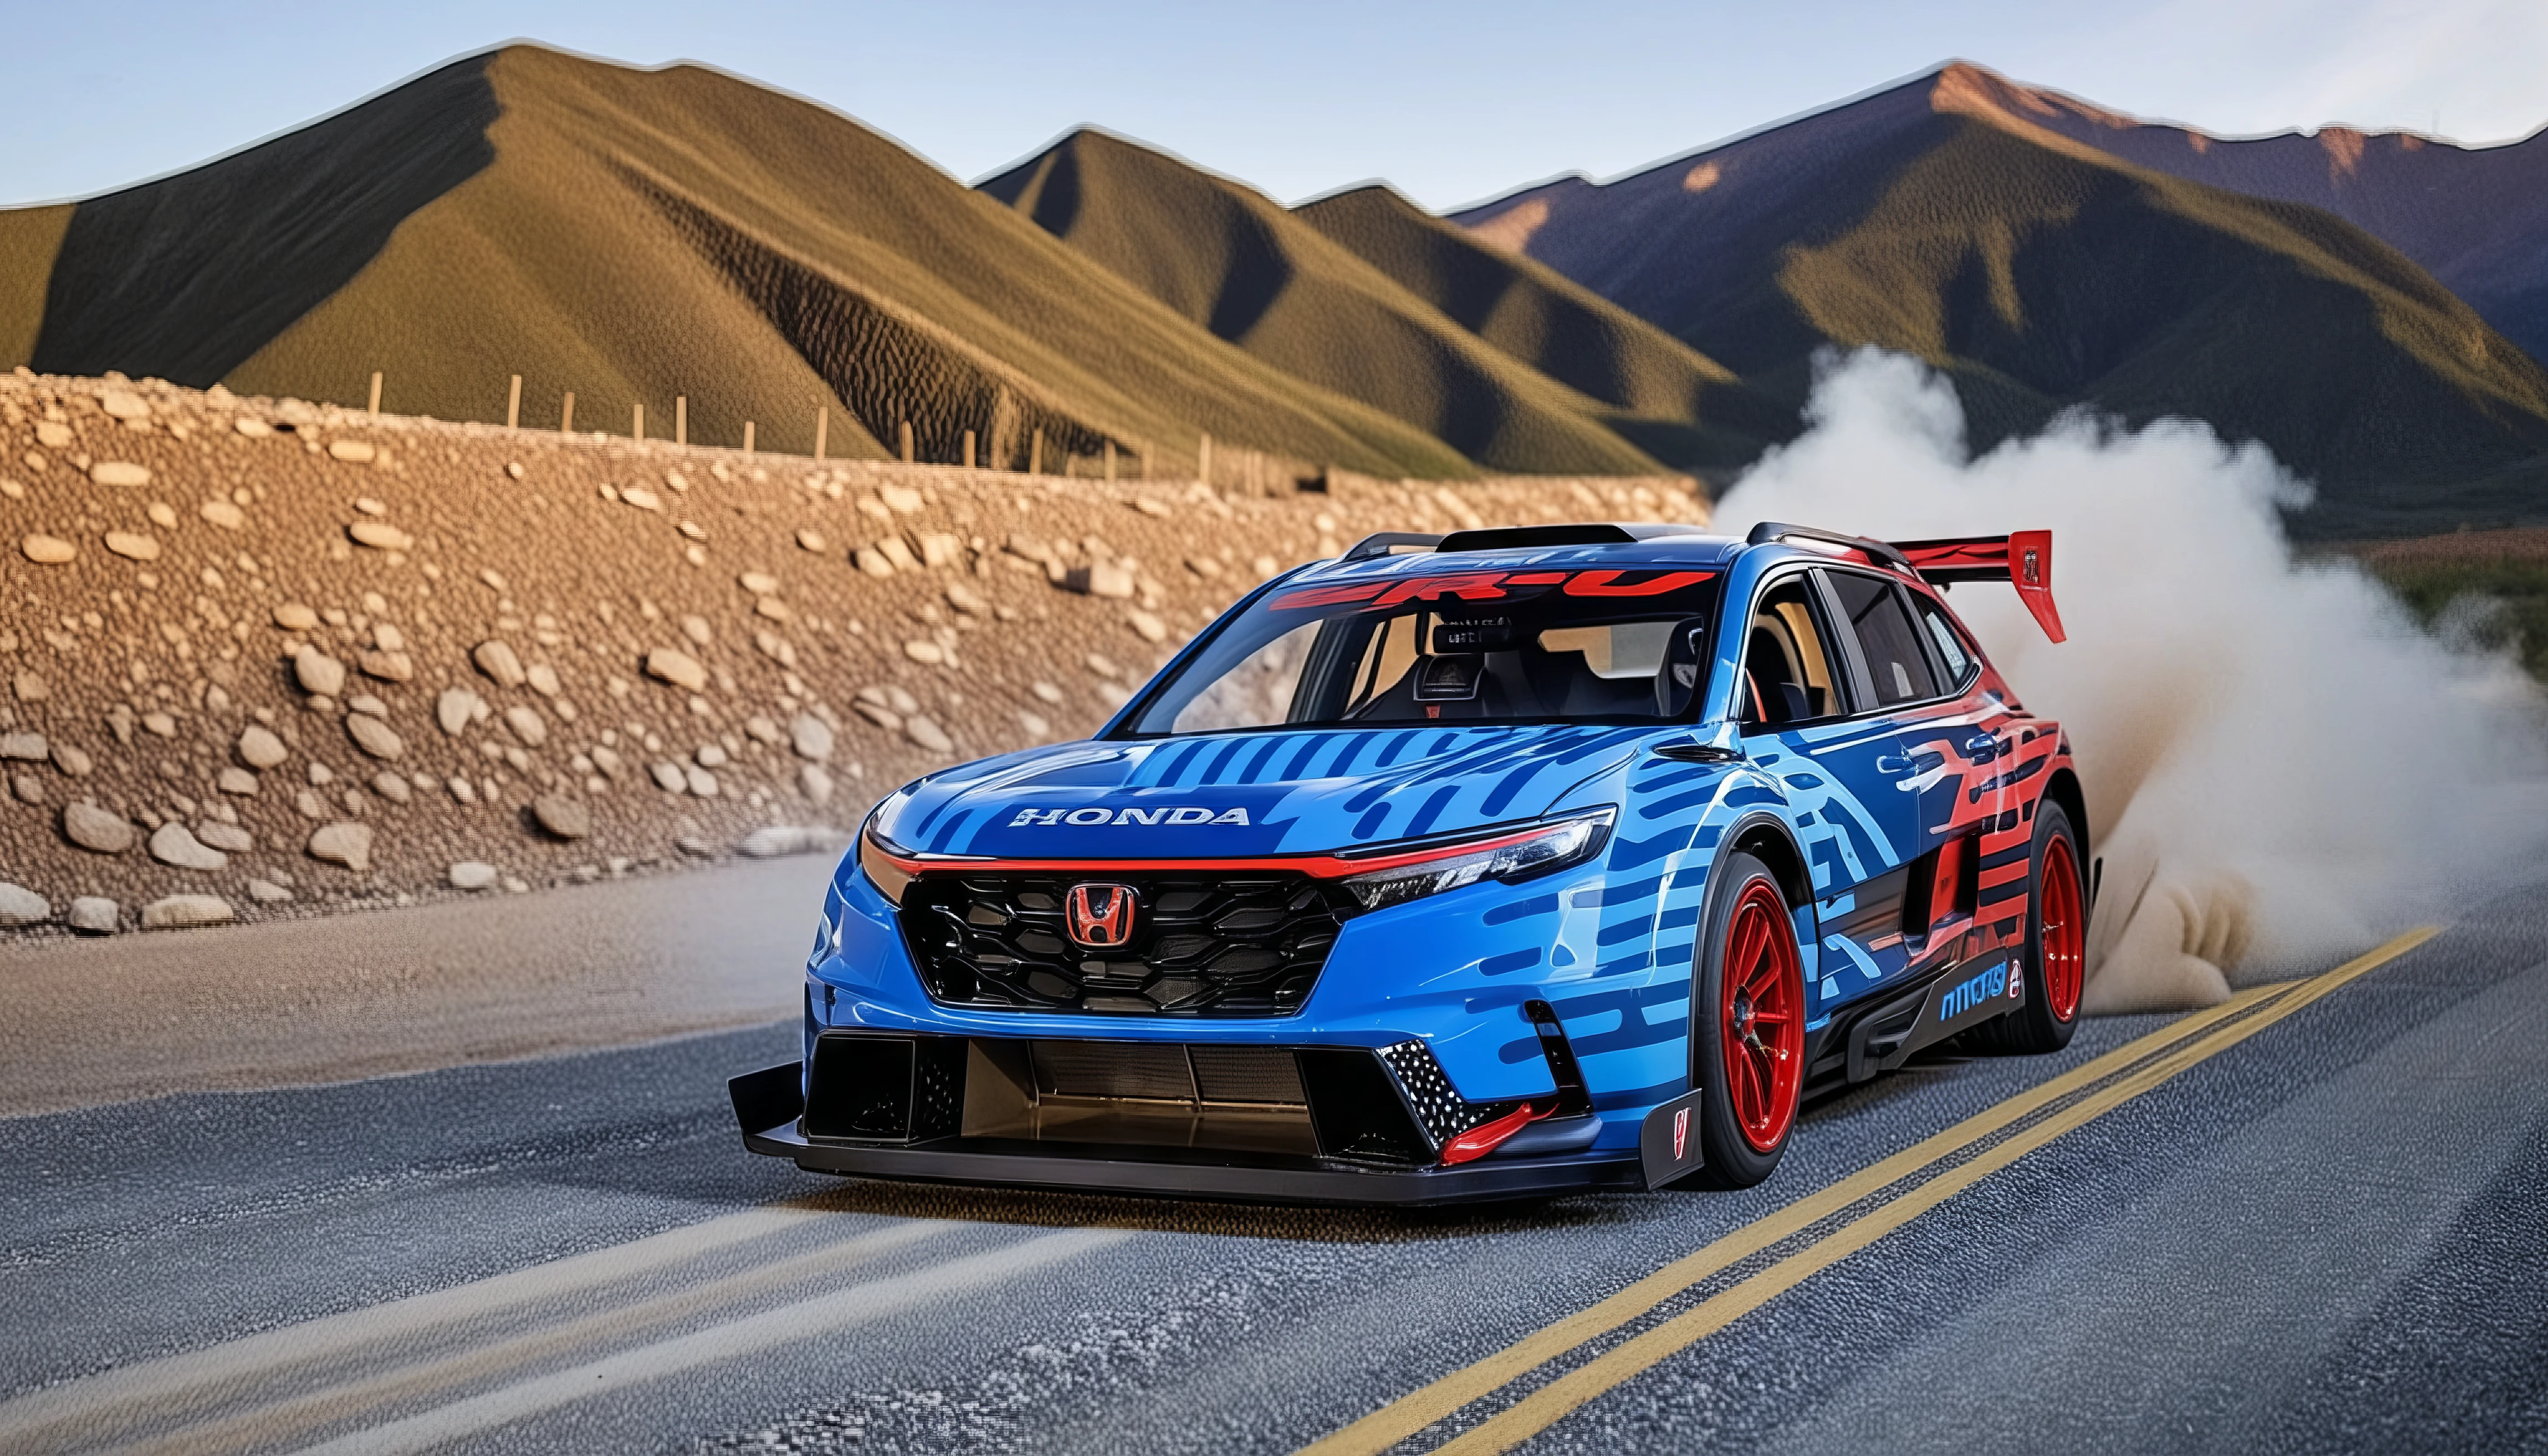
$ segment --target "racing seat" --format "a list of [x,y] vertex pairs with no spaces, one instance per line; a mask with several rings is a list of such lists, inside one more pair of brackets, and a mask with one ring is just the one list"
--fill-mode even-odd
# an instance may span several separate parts
[[1423,659],[1419,658],[1394,684],[1346,716],[1355,721],[1419,723],[1428,721],[1507,718],[1539,714],[1538,698],[1530,694],[1521,671],[1515,664],[1516,652],[1487,653],[1477,694],[1471,699],[1426,703],[1416,701],[1413,689]]
[[1751,698],[1746,720],[1773,728],[1817,717],[1812,694],[1800,680],[1802,676],[1790,647],[1783,637],[1783,625],[1766,616],[1756,619],[1747,644],[1745,673]]
[[1526,679],[1531,692],[1550,714],[1565,717],[1642,716],[1654,713],[1655,693],[1652,677],[1605,679],[1594,673],[1581,650],[1547,651],[1532,643],[1509,655]]

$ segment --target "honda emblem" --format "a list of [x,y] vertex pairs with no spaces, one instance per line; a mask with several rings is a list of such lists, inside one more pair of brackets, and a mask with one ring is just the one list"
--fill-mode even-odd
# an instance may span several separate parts
[[1683,1159],[1685,1155],[1689,1114],[1689,1109],[1684,1107],[1676,1111],[1673,1126],[1673,1156],[1676,1161]]
[[1123,947],[1131,940],[1135,923],[1135,895],[1131,886],[1112,883],[1082,883],[1071,886],[1065,904],[1068,931],[1073,941],[1087,949],[1113,949]]

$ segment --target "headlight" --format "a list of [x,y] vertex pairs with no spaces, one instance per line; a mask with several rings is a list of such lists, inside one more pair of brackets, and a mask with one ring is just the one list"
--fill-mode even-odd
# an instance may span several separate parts
[[906,791],[898,791],[878,804],[862,826],[858,841],[858,859],[862,870],[884,899],[898,907],[903,893],[913,873],[896,861],[896,857],[908,859],[909,853],[883,837],[877,826],[908,796]]
[[1398,856],[1383,850],[1377,857],[1393,862],[1386,867],[1344,878],[1341,882],[1367,909],[1377,909],[1490,879],[1510,881],[1567,867],[1592,858],[1605,844],[1617,810],[1606,808],[1466,844],[1455,843]]

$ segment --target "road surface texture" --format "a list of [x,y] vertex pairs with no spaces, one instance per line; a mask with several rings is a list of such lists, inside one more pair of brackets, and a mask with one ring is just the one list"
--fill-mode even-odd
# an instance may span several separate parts
[[801,995],[798,976],[833,857],[812,855],[500,897],[170,934],[26,941],[0,948],[0,1117],[96,1105],[175,1089],[252,1089],[422,1070],[465,1061],[526,1056],[760,1023],[791,1014]]
[[[671,1452],[709,1450],[1145,1452],[1684,1451],[2513,1451],[2548,1442],[2548,887],[2537,884],[2457,911],[2438,933],[2198,1015],[2096,1021],[2058,1057],[1934,1059],[1809,1110],[1783,1167],[1759,1189],[1590,1197],[1486,1211],[1382,1214],[1017,1194],[829,1180],[742,1151],[722,1080],[793,1055],[791,1024],[326,1085],[194,1093],[0,1121],[0,1450]],[[797,928],[770,931],[773,984],[788,995]]]

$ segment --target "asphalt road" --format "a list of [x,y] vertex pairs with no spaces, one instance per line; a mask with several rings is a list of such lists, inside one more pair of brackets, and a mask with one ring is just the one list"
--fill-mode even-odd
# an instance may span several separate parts
[[365,1077],[634,1043],[676,1034],[765,1024],[801,1004],[797,975],[834,857],[805,855],[546,890],[193,931],[88,939],[33,938],[0,945],[0,1118],[93,1106],[175,1090],[247,1090]]
[[2438,937],[2384,961],[2193,1017],[2095,1021],[2056,1058],[1935,1060],[1812,1109],[1780,1173],[1748,1192],[1612,1195],[1482,1212],[1380,1215],[989,1193],[832,1181],[743,1153],[724,1105],[723,1078],[793,1054],[784,1024],[639,1046],[314,1087],[186,1095],[0,1122],[0,1450],[228,1450],[1288,1452],[1332,1436],[1324,1450],[1739,1451],[2548,1451],[2548,885],[2457,911]]

